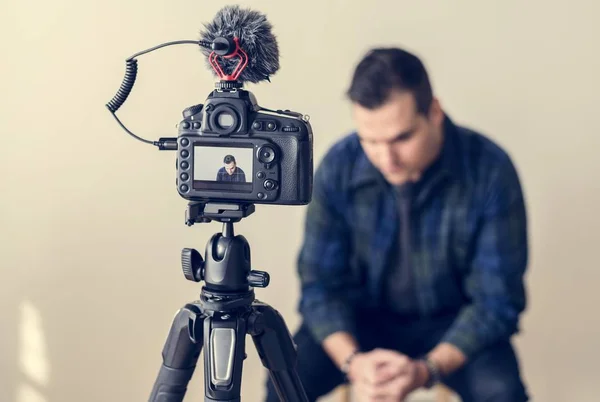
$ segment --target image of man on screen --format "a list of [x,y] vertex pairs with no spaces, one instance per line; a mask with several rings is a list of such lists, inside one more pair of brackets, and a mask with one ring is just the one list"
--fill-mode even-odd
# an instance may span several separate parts
[[218,171],[216,181],[221,182],[239,182],[243,183],[246,182],[245,173],[241,168],[237,166],[235,158],[233,155],[225,155],[223,162],[225,166],[221,167]]

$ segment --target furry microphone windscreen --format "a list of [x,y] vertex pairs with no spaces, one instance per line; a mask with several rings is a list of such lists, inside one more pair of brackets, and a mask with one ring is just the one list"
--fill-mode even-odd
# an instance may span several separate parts
[[[256,83],[263,80],[268,80],[279,68],[279,50],[275,35],[271,31],[272,27],[264,14],[247,8],[243,9],[237,5],[223,7],[211,22],[203,25],[205,29],[201,32],[201,40],[211,41],[218,37],[223,37],[231,39],[238,37],[240,46],[248,55],[248,64],[239,77],[239,81]],[[218,63],[226,74],[231,73],[240,60],[238,56],[228,59],[219,56]],[[208,57],[211,52],[210,49],[201,48],[203,53]]]

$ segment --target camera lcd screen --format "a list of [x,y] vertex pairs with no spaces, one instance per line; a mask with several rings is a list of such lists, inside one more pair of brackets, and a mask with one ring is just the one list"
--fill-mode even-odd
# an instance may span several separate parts
[[196,145],[194,151],[193,187],[198,190],[208,190],[240,192],[252,192],[253,188],[253,148],[249,147],[230,147],[218,146]]

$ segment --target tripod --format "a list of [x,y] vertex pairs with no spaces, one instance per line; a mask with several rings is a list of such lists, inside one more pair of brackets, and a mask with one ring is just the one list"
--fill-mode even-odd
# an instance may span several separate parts
[[182,249],[182,266],[185,277],[195,282],[204,281],[199,300],[187,304],[178,311],[174,318],[162,352],[163,360],[149,400],[151,402],[182,402],[200,354],[204,349],[205,402],[222,401],[241,402],[240,392],[243,361],[246,357],[245,350],[245,335],[250,334],[263,365],[267,369],[281,402],[307,402],[308,400],[295,368],[296,360],[295,346],[282,316],[272,307],[255,299],[253,287],[266,287],[269,283],[269,275],[265,272],[251,270],[250,251],[249,244],[243,236],[234,234],[233,225],[254,212],[254,204],[227,204],[195,202],[187,204],[186,223],[189,227],[198,222],[208,222],[215,220],[223,223],[223,232],[214,234],[206,245],[205,261],[197,250],[186,248]]

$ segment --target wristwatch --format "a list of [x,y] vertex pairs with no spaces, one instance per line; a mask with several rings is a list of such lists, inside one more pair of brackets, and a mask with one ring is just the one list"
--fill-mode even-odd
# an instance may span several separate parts
[[425,388],[429,389],[441,381],[441,372],[439,368],[435,362],[427,357],[421,359],[424,363],[428,371],[428,379],[424,386]]
[[349,371],[350,365],[354,357],[361,351],[357,349],[352,352],[346,359],[342,365],[340,369],[343,374],[347,378]]

